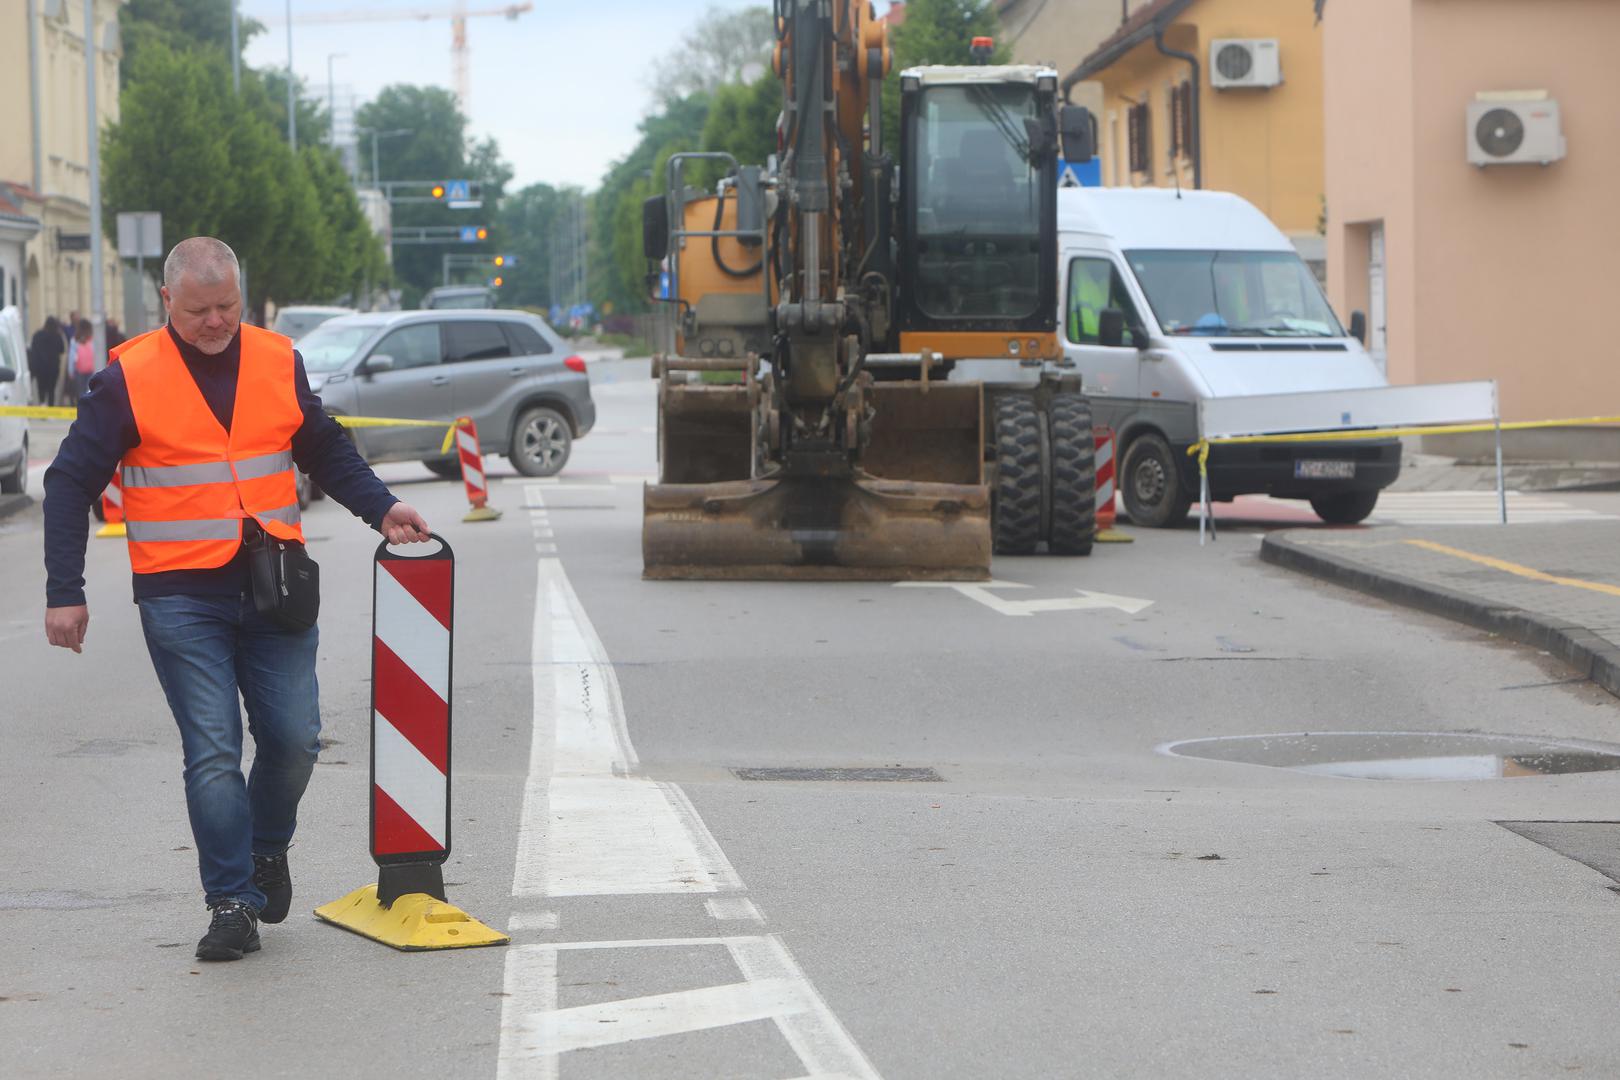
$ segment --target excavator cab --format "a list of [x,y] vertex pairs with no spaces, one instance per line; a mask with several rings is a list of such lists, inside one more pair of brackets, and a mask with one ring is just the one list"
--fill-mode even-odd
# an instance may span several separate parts
[[[1035,66],[922,67],[901,72],[901,127],[897,155],[889,152],[882,128],[880,84],[890,65],[885,30],[863,0],[785,0],[775,64],[784,84],[780,153],[773,169],[743,166],[725,154],[676,154],[668,161],[664,192],[644,207],[644,244],[657,300],[675,307],[675,347],[653,361],[659,384],[659,481],[644,491],[643,570],[649,578],[985,579],[999,529],[992,519],[996,491],[1005,479],[996,446],[1003,403],[985,384],[947,379],[956,359],[996,359],[1038,367],[1061,356],[1057,341],[1056,189],[1060,139],[1068,150],[1073,117],[1058,105],[1056,72]],[[717,170],[719,181],[699,188],[689,178]]]

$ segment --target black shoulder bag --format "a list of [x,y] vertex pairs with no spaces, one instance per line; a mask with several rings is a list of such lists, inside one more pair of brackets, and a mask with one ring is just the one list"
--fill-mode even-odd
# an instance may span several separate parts
[[267,533],[251,518],[244,522],[244,547],[249,568],[253,598],[257,612],[285,630],[308,630],[316,624],[319,607],[319,567],[300,542],[282,540]]

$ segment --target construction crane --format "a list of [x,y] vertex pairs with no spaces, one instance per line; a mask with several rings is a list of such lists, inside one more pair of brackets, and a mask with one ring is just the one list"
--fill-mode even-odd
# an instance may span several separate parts
[[[428,21],[438,19],[450,19],[452,28],[452,80],[459,107],[464,116],[469,115],[470,87],[466,23],[468,18],[488,16],[503,16],[510,21],[534,9],[533,2],[508,3],[495,7],[469,9],[465,0],[458,0],[450,8],[376,9],[313,13],[295,16],[292,21],[298,24],[368,23],[382,21]],[[266,22],[274,23],[282,20],[270,18]]]

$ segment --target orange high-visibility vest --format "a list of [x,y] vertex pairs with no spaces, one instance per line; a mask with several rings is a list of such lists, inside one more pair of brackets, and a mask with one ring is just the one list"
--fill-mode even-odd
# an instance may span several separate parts
[[168,331],[163,328],[125,342],[113,356],[123,370],[140,442],[121,461],[130,560],[136,573],[215,568],[230,562],[242,544],[242,520],[252,516],[271,536],[302,542],[291,440],[304,420],[295,389],[293,348],[289,338],[243,324],[235,405],[229,433],[219,422],[198,387]]

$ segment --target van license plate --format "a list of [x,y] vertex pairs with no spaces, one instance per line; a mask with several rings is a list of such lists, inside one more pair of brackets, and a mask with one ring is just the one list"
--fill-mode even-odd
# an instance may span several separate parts
[[1294,474],[1296,478],[1309,479],[1353,479],[1355,474],[1355,463],[1351,461],[1306,459],[1296,460]]

